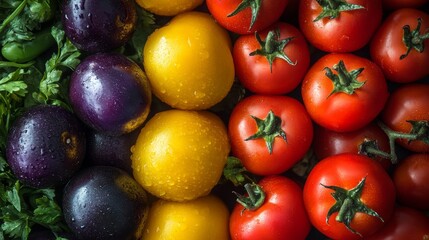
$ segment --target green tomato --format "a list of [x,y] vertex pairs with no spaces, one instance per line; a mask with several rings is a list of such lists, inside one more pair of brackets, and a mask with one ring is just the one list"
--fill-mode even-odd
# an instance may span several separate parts
[[36,34],[33,40],[20,42],[11,42],[7,43],[2,47],[1,52],[4,58],[12,62],[20,63],[24,63],[30,61],[34,59],[46,51],[55,44],[55,40],[51,34],[50,28],[41,31]]

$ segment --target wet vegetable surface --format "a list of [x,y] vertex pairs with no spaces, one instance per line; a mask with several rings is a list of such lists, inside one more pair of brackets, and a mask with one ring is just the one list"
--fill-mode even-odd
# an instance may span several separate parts
[[24,113],[21,118],[14,122],[8,138],[7,153],[8,162],[12,170],[18,178],[26,184],[38,188],[58,186],[65,183],[80,167],[84,159],[86,146],[86,140],[83,126],[74,115],[62,107],[46,105],[42,105],[33,108]]
[[136,25],[137,16],[134,6],[134,1],[130,0],[105,0],[101,5],[99,1],[89,0],[68,0],[63,2],[62,9],[62,21],[66,34],[75,45],[80,49],[89,52],[98,52],[112,50],[124,44],[130,39]]
[[84,122],[93,129],[112,135],[118,135],[131,132],[143,124],[149,112],[149,108],[151,103],[151,91],[147,80],[145,74],[140,67],[129,59],[122,55],[113,53],[100,53],[89,56],[81,62],[73,73],[71,77],[69,92],[70,101],[76,115]]
[[63,207],[65,219],[71,230],[79,239],[125,239],[137,239],[142,233],[143,225],[147,216],[148,207],[147,202],[147,195],[144,189],[129,175],[122,170],[114,167],[101,166],[87,168],[75,175],[65,187],[63,197]]

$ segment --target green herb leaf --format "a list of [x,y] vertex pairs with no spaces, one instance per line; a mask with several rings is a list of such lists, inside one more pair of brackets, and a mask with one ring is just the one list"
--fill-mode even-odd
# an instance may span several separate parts
[[38,92],[33,92],[33,98],[38,102],[44,104],[51,104],[64,106],[68,109],[72,109],[66,102],[66,91],[67,81],[63,76],[64,71],[75,69],[80,62],[79,58],[81,54],[77,48],[66,38],[63,30],[56,26],[52,26],[52,34],[58,46],[58,51],[52,54],[51,58],[45,63],[45,72],[41,81],[40,82]]
[[133,49],[133,54],[128,57],[132,58],[135,62],[142,63],[143,55],[143,48],[148,36],[155,30],[157,26],[156,24],[154,15],[148,12],[142,8],[136,5],[137,15],[138,17],[136,29],[132,37],[130,42]]

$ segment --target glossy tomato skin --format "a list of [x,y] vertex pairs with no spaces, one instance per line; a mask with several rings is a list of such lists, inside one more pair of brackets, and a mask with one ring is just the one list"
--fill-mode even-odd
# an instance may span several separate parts
[[428,186],[429,178],[429,154],[412,154],[401,160],[399,164],[397,165],[393,174],[393,180],[396,188],[398,201],[404,205],[415,208],[423,210],[429,210],[429,184]]
[[[374,122],[373,122],[355,131],[347,132],[337,132],[318,126],[315,128],[313,145],[316,156],[320,160],[330,156],[342,153],[359,153],[359,145],[363,143],[366,139],[375,141],[381,151],[388,153],[390,152],[389,141],[387,136],[381,128]],[[373,157],[377,161],[387,170],[391,167],[391,162],[387,159],[379,157]]]
[[373,235],[366,239],[369,240],[383,240],[416,239],[420,239],[424,240],[429,238],[429,218],[419,211],[409,207],[397,206],[391,218],[382,229]]
[[264,177],[259,183],[266,195],[265,200],[261,207],[254,211],[246,210],[241,204],[237,203],[232,211],[230,219],[230,233],[232,240],[274,239],[285,239],[304,240],[309,233],[310,229],[310,224],[304,206],[302,196],[302,189],[298,184],[286,177],[277,175]]
[[356,213],[351,222],[351,228],[360,233],[364,238],[374,233],[382,227],[384,223],[390,218],[394,209],[395,201],[395,189],[392,180],[385,170],[377,163],[371,159],[365,156],[351,153],[344,153],[325,158],[317,164],[310,173],[305,183],[303,192],[305,205],[310,220],[314,227],[329,238],[345,240],[354,239],[361,239],[361,236],[348,230],[343,223],[337,222],[335,219],[339,212],[333,213],[326,223],[327,211],[335,204],[335,200],[332,195],[333,191],[323,186],[337,186],[348,190],[353,188],[366,176],[366,180],[360,197],[360,201],[376,212],[384,219],[383,223],[379,218],[360,212]]
[[[403,8],[391,13],[384,21],[373,37],[370,46],[370,51],[371,59],[381,67],[387,79],[394,82],[405,83],[413,82],[421,79],[425,76],[429,74],[429,69],[427,64],[429,61],[429,51],[426,49],[421,53],[414,49],[411,50],[408,55],[402,59],[399,58],[407,52],[407,48],[403,41],[403,36],[404,32],[403,28],[405,25],[409,25],[412,32],[416,27],[418,23],[417,18],[422,18],[420,33],[422,36],[427,28],[429,28],[429,14],[417,9]],[[429,43],[429,39],[425,39],[423,44],[427,46]]]
[[[253,95],[245,98],[236,105],[231,114],[228,126],[228,131],[231,143],[232,154],[241,160],[246,169],[254,174],[263,175],[279,174],[289,169],[304,156],[311,144],[313,136],[313,126],[310,118],[306,112],[302,104],[294,98],[286,96],[264,95]],[[252,116],[262,119],[266,118],[271,109],[276,116],[281,117],[281,127],[286,135],[286,141],[280,137],[275,137],[271,155],[268,150],[265,142],[262,138],[250,140],[244,140],[256,133],[258,129],[256,122]]]
[[[383,108],[388,98],[389,94],[386,81],[380,68],[374,63],[369,60],[350,53],[339,54],[337,53],[331,53],[321,57],[311,66],[303,80],[301,91],[304,104],[309,114],[316,123],[328,129],[340,132],[353,131],[363,127],[373,121]],[[325,74],[325,67],[331,68],[341,60],[343,60],[346,68],[349,71],[361,68],[365,69],[357,76],[357,81],[366,83],[362,87],[358,89],[352,94],[340,92],[330,95],[334,88],[334,84]]]
[[288,3],[288,0],[266,1],[261,1],[261,5],[259,13],[257,18],[253,26],[249,29],[251,21],[251,15],[252,17],[251,9],[248,7],[234,16],[228,17],[238,6],[243,0],[207,0],[206,3],[209,11],[218,23],[226,29],[232,32],[240,34],[246,34],[261,30],[269,26],[274,23],[279,19],[282,14]]
[[[429,103],[429,85],[422,83],[415,83],[401,86],[392,92],[381,115],[382,121],[390,128],[395,131],[406,133],[411,132],[412,126],[407,120],[415,120],[429,121]],[[405,148],[414,152],[429,152],[429,145],[419,140],[409,142],[408,140],[402,139],[398,139],[397,142]]]
[[355,51],[365,46],[370,40],[372,36],[381,22],[382,18],[382,9],[381,0],[350,0],[346,3],[362,5],[364,9],[341,12],[337,18],[331,19],[325,18],[315,21],[316,17],[321,13],[322,9],[316,0],[304,0],[300,2],[299,11],[299,24],[301,30],[311,44],[315,47],[323,51],[330,52],[350,52]]
[[282,59],[276,58],[272,64],[272,68],[270,68],[270,64],[266,57],[261,55],[255,55],[251,56],[248,54],[262,48],[253,34],[241,35],[235,42],[233,49],[233,55],[235,70],[238,78],[244,87],[254,93],[263,94],[285,94],[290,92],[296,88],[302,80],[310,64],[310,52],[306,41],[300,30],[290,24],[282,22],[278,22],[258,34],[264,42],[269,31],[274,31],[278,29],[280,33],[280,40],[294,37],[285,47],[283,52],[292,61],[293,65]]

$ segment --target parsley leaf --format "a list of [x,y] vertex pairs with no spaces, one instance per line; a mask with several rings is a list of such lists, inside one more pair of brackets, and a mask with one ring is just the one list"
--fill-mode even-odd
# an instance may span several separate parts
[[133,60],[138,63],[142,63],[143,55],[143,51],[144,45],[148,37],[158,26],[156,23],[155,18],[153,14],[136,5],[137,16],[138,16],[136,29],[130,41],[131,48],[133,49],[133,54],[128,56]]
[[53,53],[52,57],[45,63],[45,72],[39,84],[39,91],[32,94],[33,98],[39,103],[44,104],[60,105],[68,109],[72,109],[67,102],[67,88],[68,84],[64,84],[62,80],[67,83],[68,79],[62,77],[65,70],[74,70],[75,68],[80,62],[79,58],[81,54],[77,48],[66,38],[63,30],[56,26],[53,26],[51,32],[54,38],[57,43],[58,49],[56,53]]

